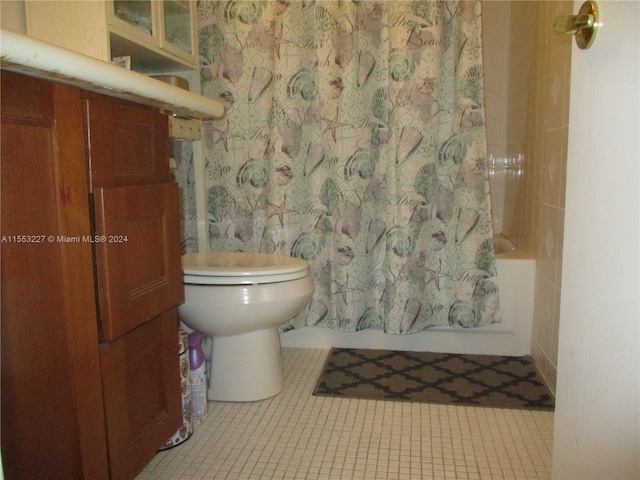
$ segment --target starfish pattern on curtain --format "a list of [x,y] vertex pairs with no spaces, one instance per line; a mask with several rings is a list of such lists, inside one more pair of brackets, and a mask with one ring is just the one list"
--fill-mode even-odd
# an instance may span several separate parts
[[310,305],[282,328],[318,325],[350,332],[380,326],[388,333],[405,334],[440,325],[475,327],[499,322],[497,277],[491,223],[484,116],[480,3],[452,1],[285,1],[198,1],[202,94],[222,101],[228,109],[226,119],[205,124],[209,242],[212,251],[258,251],[295,256],[309,261],[316,289]]

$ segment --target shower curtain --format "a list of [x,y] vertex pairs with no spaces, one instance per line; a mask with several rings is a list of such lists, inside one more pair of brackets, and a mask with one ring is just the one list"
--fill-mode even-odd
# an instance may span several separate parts
[[490,213],[484,120],[480,2],[311,0],[237,1],[198,1],[202,91],[204,95],[221,100],[229,110],[225,119],[205,124],[209,240],[212,251],[257,251],[290,255],[308,260],[317,290],[309,306],[282,328],[316,325],[352,332],[379,325],[386,333],[405,334],[436,326],[476,327],[498,322],[498,295]]

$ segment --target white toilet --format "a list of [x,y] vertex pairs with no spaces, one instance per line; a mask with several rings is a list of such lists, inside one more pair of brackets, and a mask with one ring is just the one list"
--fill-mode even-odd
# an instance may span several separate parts
[[208,398],[212,400],[231,401],[254,401],[277,395],[284,387],[278,326],[286,322],[302,310],[313,296],[314,286],[307,262],[300,259],[272,254],[229,252],[186,253],[182,258],[185,292],[185,302],[180,308],[180,318],[188,327],[212,338]]

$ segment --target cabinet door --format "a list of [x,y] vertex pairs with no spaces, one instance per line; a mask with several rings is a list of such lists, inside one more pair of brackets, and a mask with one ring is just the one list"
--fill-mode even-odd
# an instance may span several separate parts
[[0,199],[2,240],[0,244],[1,268],[1,406],[2,460],[6,479],[106,479],[108,475],[98,341],[91,245],[80,240],[90,234],[90,226],[81,95],[78,89],[3,71],[1,81],[1,126]]
[[174,307],[134,330],[112,342],[101,344],[101,362],[110,471],[112,480],[129,479],[134,477],[155,454],[158,449],[175,433],[182,423],[178,342],[178,326],[177,311]]
[[154,2],[147,0],[138,0],[134,1],[128,0],[109,0],[107,3],[108,20],[111,25],[116,25],[130,33],[131,35],[139,37],[142,41],[153,42],[153,37],[158,36],[154,25],[157,21],[157,15]]
[[169,308],[179,305],[184,301],[184,295],[180,251],[178,186],[173,183],[152,185],[102,188],[95,190],[95,239],[97,269],[102,340],[111,340],[116,338]]
[[196,4],[187,0],[165,0],[160,4],[161,12],[161,27],[162,34],[160,38],[160,47],[190,63],[198,63],[198,47],[196,34],[197,30]]
[[99,187],[109,187],[170,182],[168,118],[153,108],[139,105],[85,92],[85,104],[87,123],[87,140],[89,155],[92,191]]

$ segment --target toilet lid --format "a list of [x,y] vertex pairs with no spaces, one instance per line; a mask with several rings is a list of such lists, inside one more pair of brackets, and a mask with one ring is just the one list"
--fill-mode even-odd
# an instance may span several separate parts
[[274,254],[239,252],[208,252],[204,253],[188,253],[182,256],[182,263],[185,283],[230,285],[270,283],[294,280],[309,275],[309,266],[307,262],[297,258]]

